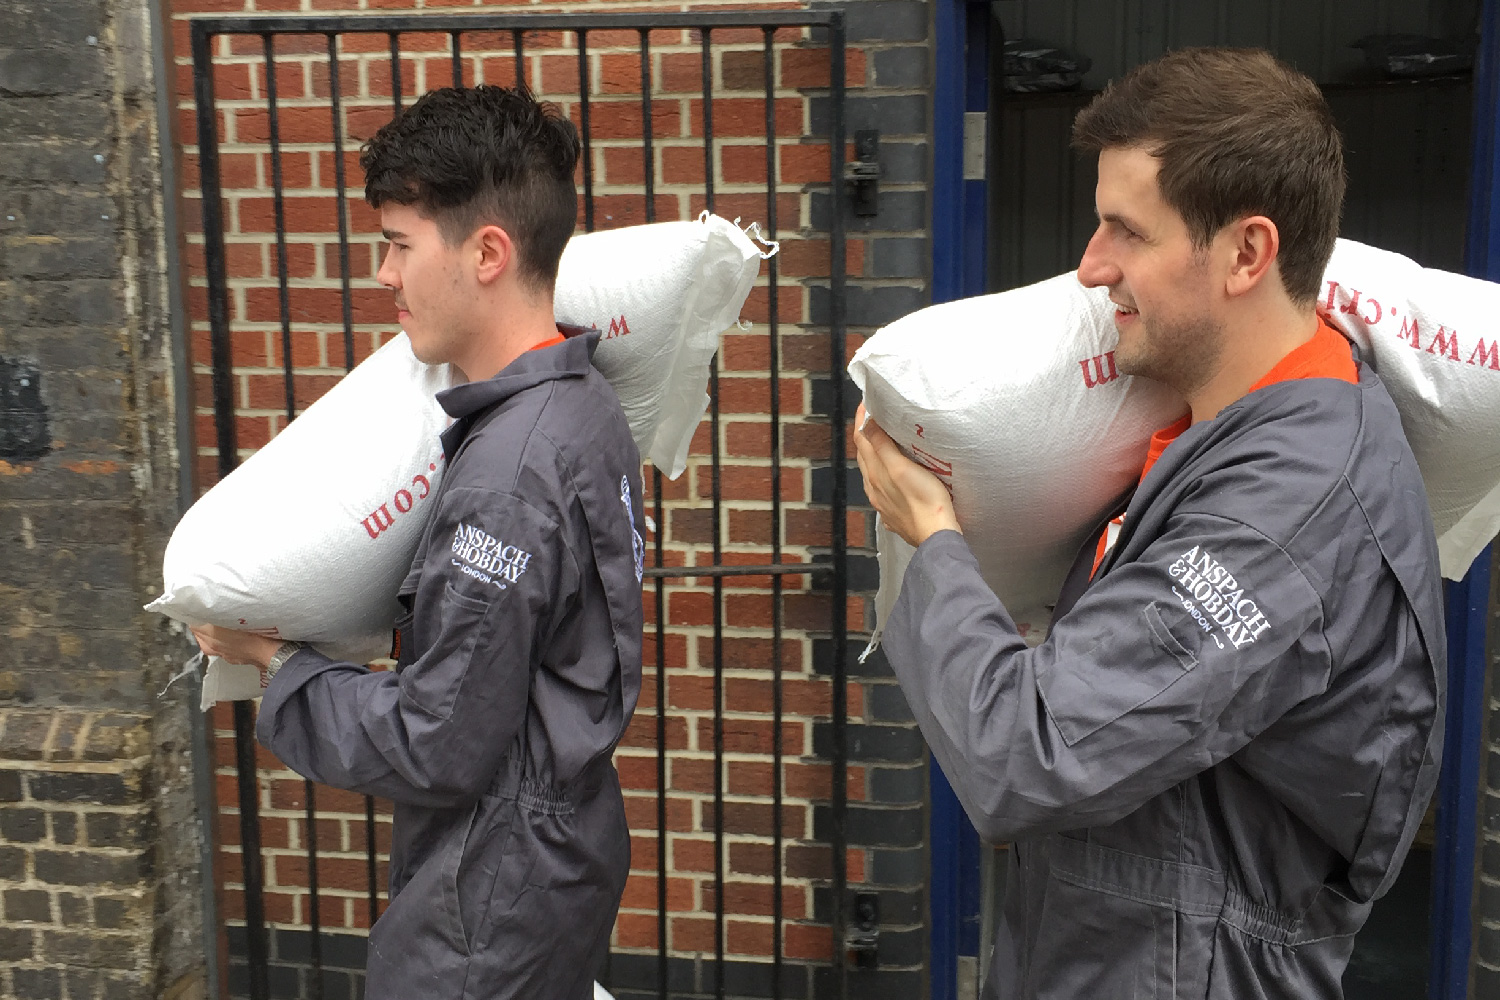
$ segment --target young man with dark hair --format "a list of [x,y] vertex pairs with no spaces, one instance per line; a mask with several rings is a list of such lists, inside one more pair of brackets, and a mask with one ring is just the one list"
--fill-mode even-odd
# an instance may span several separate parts
[[195,629],[205,651],[263,667],[268,680],[256,730],[261,741],[293,770],[320,782],[394,800],[389,905],[370,932],[367,998],[586,998],[602,964],[629,866],[629,836],[612,753],[633,712],[640,689],[641,604],[640,460],[614,391],[590,364],[598,333],[563,336],[553,317],[552,294],[559,258],[575,224],[578,138],[570,122],[523,91],[483,86],[429,92],[375,135],[362,154],[367,200],[379,210],[389,248],[377,278],[394,292],[401,322],[418,359],[455,366],[462,382],[437,397],[454,422],[442,437],[448,466],[411,572],[400,589],[394,672],[337,662],[299,645],[223,629]]
[[1076,118],[1075,145],[1099,156],[1098,225],[1077,271],[1083,284],[1107,288],[1116,308],[1119,369],[1165,382],[1184,395],[1191,413],[1153,438],[1138,488],[1122,500],[1123,526],[1080,551],[1043,644],[1030,649],[978,572],[942,485],[871,424],[855,435],[868,495],[889,526],[918,548],[883,636],[886,652],[933,751],[983,836],[1015,842],[986,994],[1003,1000],[1150,997],[1219,1000],[1336,1000],[1356,932],[1398,873],[1434,788],[1441,744],[1445,648],[1436,545],[1419,473],[1389,395],[1313,305],[1336,235],[1344,184],[1340,137],[1314,83],[1262,52],[1217,49],[1177,51],[1115,82]]

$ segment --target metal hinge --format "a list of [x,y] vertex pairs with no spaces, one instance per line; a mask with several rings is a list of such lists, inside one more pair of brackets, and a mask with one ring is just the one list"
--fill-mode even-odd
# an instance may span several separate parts
[[855,159],[845,164],[844,179],[851,187],[855,215],[872,216],[878,214],[878,179],[880,175],[879,154],[879,129],[856,130],[854,138]]
[[987,129],[987,112],[964,112],[963,154],[963,180],[986,180]]
[[846,961],[850,967],[864,969],[878,968],[879,910],[879,895],[871,892],[855,893],[853,921],[851,926],[846,929],[845,936]]

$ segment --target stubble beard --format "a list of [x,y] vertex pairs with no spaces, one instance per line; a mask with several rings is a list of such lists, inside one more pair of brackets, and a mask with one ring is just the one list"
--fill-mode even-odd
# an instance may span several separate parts
[[1206,384],[1218,368],[1223,346],[1222,324],[1203,314],[1163,321],[1148,321],[1141,313],[1136,334],[1130,343],[1121,342],[1116,351],[1116,362],[1121,374],[1144,377],[1167,385],[1186,397]]

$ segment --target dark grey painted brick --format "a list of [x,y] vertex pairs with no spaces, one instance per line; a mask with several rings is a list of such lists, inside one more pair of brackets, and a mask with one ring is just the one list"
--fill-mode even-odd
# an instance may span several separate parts
[[[725,995],[744,997],[768,997],[773,996],[775,981],[771,964],[733,961],[726,961],[724,968]],[[791,1000],[799,1000],[806,995],[807,978],[803,969],[795,965],[783,965],[781,979],[783,996]],[[712,983],[712,975],[708,979]]]
[[0,158],[0,180],[19,182],[45,182],[49,184],[101,184],[105,181],[107,163],[95,159],[96,153],[102,153],[104,147],[98,142],[77,141],[62,143],[44,142],[16,143],[7,145],[7,155]]
[[[855,762],[909,763],[925,759],[926,747],[918,730],[913,727],[871,725],[851,723],[845,726],[848,760]],[[814,754],[824,759],[830,758],[833,743],[831,722],[815,722],[813,734]]]
[[[921,41],[927,38],[929,18],[929,5],[921,0],[860,0],[860,2],[840,5],[847,11],[846,34],[849,41]],[[812,7],[816,9],[825,5],[815,2]]]
[[50,884],[84,886],[106,884],[134,884],[150,873],[151,861],[149,855],[127,856],[116,856],[37,850],[34,861],[37,879]]
[[881,180],[890,183],[926,183],[928,179],[928,154],[925,142],[881,142],[880,149]]
[[69,926],[87,925],[90,921],[89,906],[89,901],[86,897],[64,892],[57,895],[58,908],[62,923]]
[[[848,974],[848,995],[863,1000],[911,1000],[924,995],[925,975],[921,970],[897,970],[878,968],[874,970],[851,969]],[[833,969],[821,966],[815,973],[815,990],[817,996],[836,996],[836,985]]]
[[16,802],[22,800],[21,778],[19,772],[11,770],[0,770],[0,802]]
[[34,0],[28,6],[28,37],[34,44],[54,46],[86,45],[86,38],[91,35],[97,37],[102,34],[102,27],[106,23],[105,4],[100,0]]
[[928,72],[928,50],[926,46],[914,45],[887,48],[875,51],[872,58],[875,86],[908,89],[925,88],[929,85]]
[[68,802],[86,802],[107,805],[121,805],[130,804],[140,799],[139,793],[131,788],[122,775],[116,774],[72,773],[31,773],[28,783],[32,798],[45,801]]
[[37,97],[26,100],[0,101],[0,133],[14,140],[30,140],[54,138],[84,140],[108,134],[112,116],[111,102],[99,100],[96,96],[62,95]]
[[46,815],[42,810],[34,808],[8,808],[0,811],[0,838],[13,843],[34,843],[44,839],[46,832]]
[[134,936],[118,935],[102,935],[85,931],[48,931],[43,934],[42,952],[47,960],[54,963],[95,968],[130,969],[136,964],[135,949],[139,943]]
[[855,636],[838,643],[831,639],[815,639],[813,643],[812,664],[814,672],[823,676],[832,676],[835,656],[841,645],[847,677],[887,678],[894,676],[882,649],[877,647],[862,665],[858,660],[867,645],[867,638]]
[[1500,966],[1500,929],[1489,927],[1481,927],[1478,932],[1477,949],[1480,960],[1492,965]]
[[[872,593],[877,589],[879,582],[879,566],[875,556],[850,553],[845,558],[847,590],[852,593]],[[831,558],[826,555],[814,557],[814,561],[823,563],[827,568],[814,571],[810,581],[810,589],[816,592],[831,592],[834,585]]]
[[125,973],[105,977],[99,995],[99,1000],[152,1000],[152,991],[150,982],[138,974]]
[[50,923],[52,919],[50,896],[46,891],[40,890],[8,889],[3,894],[5,920],[11,922],[25,922]]
[[104,67],[99,46],[83,44],[66,48],[48,47],[13,49],[0,55],[0,96],[37,96],[70,93],[76,94],[102,90],[105,85]]
[[95,919],[98,926],[110,929],[123,929],[130,914],[130,909],[125,900],[102,896],[94,898]]
[[[881,327],[929,305],[929,295],[925,288],[918,286],[892,285],[864,286],[851,284],[846,286],[844,320],[848,327]],[[813,286],[810,290],[810,315],[813,324],[828,325],[831,320],[831,289],[825,286]]]
[[[846,135],[852,137],[856,131],[863,129],[878,129],[882,137],[909,135],[925,135],[927,131],[929,97],[925,94],[879,95],[851,96],[845,98],[844,127]],[[812,134],[825,135],[830,134],[832,123],[832,97],[813,97],[810,102],[809,114]]]
[[[927,832],[926,811],[919,807],[881,807],[850,803],[846,808],[846,833],[850,844],[904,848],[915,847],[925,842]],[[832,809],[828,806],[814,806],[814,838],[825,841],[830,839],[832,831]]]
[[1482,869],[1485,876],[1500,880],[1500,842],[1492,840],[1487,842],[1483,845],[1482,856]]
[[1479,966],[1474,971],[1472,996],[1476,998],[1489,998],[1500,997],[1500,970]]
[[882,966],[921,966],[926,959],[929,934],[925,926],[898,929],[888,928],[881,928],[877,945],[878,959]]
[[[858,216],[853,214],[851,197],[847,189],[842,189],[840,195],[846,232],[892,232],[925,230],[928,224],[927,209],[927,194],[923,191],[892,191],[881,188],[878,194],[876,216]],[[831,217],[829,195],[826,190],[812,192],[810,198],[810,220],[812,230],[825,233],[829,231]]]
[[867,260],[867,271],[871,277],[916,278],[925,276],[929,265],[930,251],[928,241],[920,237],[895,237],[872,239]]
[[[323,933],[320,938],[322,964],[326,967],[350,970],[363,970],[366,966],[368,937],[359,935]],[[279,929],[274,933],[273,952],[277,960],[286,964],[311,964],[311,933],[304,931]]]
[[[899,767],[871,767],[867,770],[870,793],[873,801],[892,804],[925,802],[927,796],[928,776],[926,760],[914,765]],[[890,685],[870,685],[867,691],[876,688]]]
[[20,928],[0,928],[0,961],[9,962],[23,961],[32,959],[34,954],[34,934],[30,929]]
[[869,717],[879,722],[906,723],[914,722],[915,718],[904,694],[899,685],[870,685],[866,691],[866,710]]
[[[657,986],[659,973],[657,956],[626,953],[611,953],[606,987],[635,988],[654,992]],[[696,979],[692,963],[685,959],[669,958],[667,965],[667,989],[673,993],[685,993],[695,989]]]
[[63,845],[71,845],[77,842],[77,814],[69,812],[57,812],[51,814],[51,819],[54,842]]
[[[827,418],[835,412],[834,388],[836,384],[834,380],[826,375],[810,376],[810,413]],[[842,408],[845,421],[852,420],[862,398],[860,391],[851,378],[845,373],[837,384],[843,384]]]
[[869,871],[870,880],[877,885],[899,886],[926,885],[930,879],[931,869],[927,853],[925,849],[876,849],[869,852],[871,856],[871,865]]
[[[879,909],[881,926],[908,926],[923,923],[926,918],[926,905],[923,890],[880,888],[875,891],[879,898]],[[813,894],[813,912],[815,921],[827,922],[831,914],[831,889],[819,886],[815,888]],[[864,887],[849,890],[849,913],[853,910],[853,893],[870,891]],[[863,996],[851,989],[850,996]]]
[[56,1000],[63,995],[61,973],[55,969],[16,969],[12,972],[14,993],[18,1000]]
[[[830,466],[811,469],[811,499],[814,504],[831,505],[833,500],[834,471]],[[865,495],[862,477],[851,456],[850,462],[845,471],[846,504],[851,507],[863,507],[870,505]]]

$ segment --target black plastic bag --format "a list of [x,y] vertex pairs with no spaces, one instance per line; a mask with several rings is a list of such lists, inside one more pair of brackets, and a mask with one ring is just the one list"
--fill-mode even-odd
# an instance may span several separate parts
[[1465,45],[1449,40],[1410,34],[1367,35],[1351,43],[1351,47],[1362,49],[1367,63],[1374,70],[1392,78],[1414,78],[1463,74],[1472,72],[1474,58],[1472,45]]
[[1076,89],[1091,66],[1091,59],[1037,40],[1020,39],[1005,42],[1002,47],[1002,80],[1004,89],[1013,92],[1050,92]]

